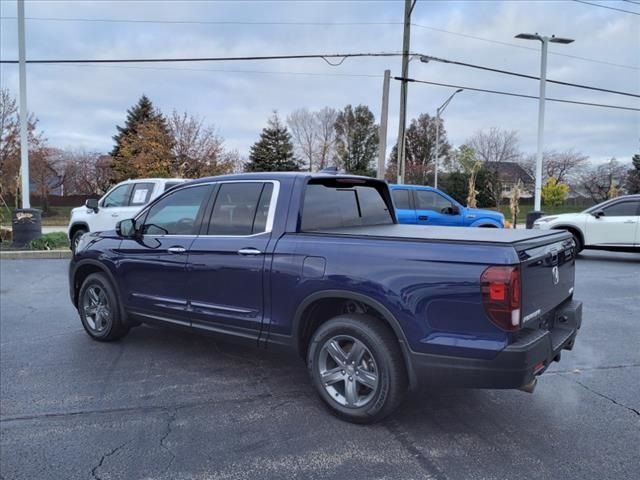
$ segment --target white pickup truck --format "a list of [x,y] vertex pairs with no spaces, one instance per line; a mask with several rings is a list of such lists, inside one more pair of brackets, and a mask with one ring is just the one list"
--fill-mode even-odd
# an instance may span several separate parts
[[68,228],[68,234],[72,251],[75,251],[75,247],[84,233],[105,231],[114,229],[117,222],[121,220],[133,217],[141,208],[170,188],[186,181],[185,179],[151,178],[127,180],[112,187],[100,200],[88,199],[84,206],[75,208],[71,211],[70,222]]

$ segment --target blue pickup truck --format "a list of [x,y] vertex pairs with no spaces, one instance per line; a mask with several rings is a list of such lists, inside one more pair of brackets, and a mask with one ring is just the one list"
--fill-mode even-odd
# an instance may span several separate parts
[[80,238],[69,268],[70,295],[87,335],[98,341],[116,341],[140,323],[167,325],[220,336],[267,349],[287,349],[304,359],[316,392],[335,414],[349,421],[367,423],[380,420],[397,408],[408,390],[427,384],[533,391],[537,377],[573,345],[581,322],[581,303],[574,299],[575,247],[570,233],[557,230],[510,230],[426,228],[398,224],[387,183],[366,177],[301,173],[253,173],[206,178],[181,184],[156,198],[131,219],[121,220],[114,231],[87,233]]
[[406,224],[495,228],[504,228],[504,216],[499,212],[489,210],[464,207],[446,193],[432,187],[415,185],[395,185],[390,185],[399,223]]

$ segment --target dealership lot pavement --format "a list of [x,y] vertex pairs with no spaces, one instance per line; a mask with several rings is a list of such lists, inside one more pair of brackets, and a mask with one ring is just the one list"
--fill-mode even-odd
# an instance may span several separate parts
[[534,395],[513,391],[434,390],[410,398],[393,417],[379,425],[360,427],[333,419],[315,397],[301,361],[222,343],[209,338],[161,328],[140,327],[119,343],[101,344],[88,339],[68,299],[65,260],[2,260],[0,283],[0,474],[2,479],[131,479],[374,478],[485,479],[545,478],[552,479],[637,479],[640,472],[640,255],[587,251],[577,262],[576,297],[584,301],[584,323],[575,349],[543,376]]

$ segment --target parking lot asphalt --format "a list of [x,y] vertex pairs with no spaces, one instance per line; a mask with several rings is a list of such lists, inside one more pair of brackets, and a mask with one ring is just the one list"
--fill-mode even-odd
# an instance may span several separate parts
[[356,426],[333,418],[315,396],[302,361],[173,330],[147,327],[136,328],[119,343],[103,344],[88,339],[68,298],[65,260],[2,260],[0,271],[0,475],[2,479],[252,479],[256,478],[451,479],[640,479],[640,254],[586,252],[577,261],[575,297],[584,301],[584,322],[575,348],[543,375],[533,396],[519,391],[432,389],[410,397],[394,416],[375,426]]

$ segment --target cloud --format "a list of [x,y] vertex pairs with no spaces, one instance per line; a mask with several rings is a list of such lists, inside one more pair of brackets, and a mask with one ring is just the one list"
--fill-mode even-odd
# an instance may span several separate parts
[[[144,91],[166,114],[175,109],[197,114],[216,126],[228,145],[246,155],[274,108],[284,117],[298,107],[316,108],[364,103],[379,117],[383,70],[388,69],[399,76],[400,58],[348,59],[339,67],[332,67],[319,60],[104,66],[28,66],[28,101],[52,145],[110,151],[116,124],[123,124],[127,110]],[[640,89],[640,58],[636,50],[640,37],[640,23],[635,16],[571,2],[417,2],[412,21],[417,24],[528,47],[534,50],[490,43],[420,27],[412,27],[412,50],[445,58],[537,75],[539,70],[538,44],[512,39],[520,31],[545,33],[576,38],[574,45],[553,47],[552,51],[637,67],[631,69],[549,54],[549,78],[638,93]],[[28,58],[109,58],[210,56],[395,51],[401,50],[402,25],[339,25],[181,24],[29,21],[27,25]],[[26,2],[27,17],[276,22],[402,22],[403,2],[78,2]],[[575,148],[599,161],[615,156],[626,162],[637,151],[640,138],[640,117],[638,113],[547,103],[545,147],[549,149]],[[537,102],[468,91],[457,96],[443,116],[450,141],[457,146],[478,130],[493,127],[518,130],[524,151],[535,151],[537,128]],[[538,82],[450,65],[414,61],[410,63],[410,76],[426,80],[537,95]],[[451,92],[450,88],[409,84],[408,118],[434,111]],[[639,107],[637,99],[548,84],[547,96]],[[15,20],[2,19],[0,55],[3,59],[17,58]],[[392,80],[388,145],[391,149],[397,138],[399,83]],[[17,93],[17,65],[0,66],[0,83]],[[15,2],[0,2],[2,17],[15,16]]]

